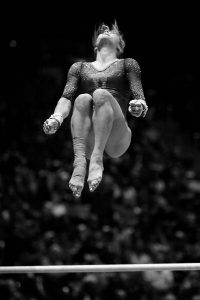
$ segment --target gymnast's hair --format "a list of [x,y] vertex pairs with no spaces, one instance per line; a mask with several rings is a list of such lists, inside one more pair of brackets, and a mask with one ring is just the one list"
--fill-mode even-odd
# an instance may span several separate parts
[[93,43],[94,51],[96,54],[97,48],[96,43],[98,35],[102,33],[106,30],[108,29],[109,30],[113,33],[117,34],[119,37],[119,45],[117,49],[117,56],[121,56],[122,55],[124,51],[125,43],[123,36],[123,35],[120,31],[117,24],[116,19],[115,21],[110,27],[107,25],[103,23],[96,29],[95,29],[93,37]]

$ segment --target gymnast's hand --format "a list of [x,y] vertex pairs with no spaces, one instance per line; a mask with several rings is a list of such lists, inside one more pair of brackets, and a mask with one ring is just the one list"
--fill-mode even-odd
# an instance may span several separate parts
[[50,118],[45,121],[43,125],[43,129],[46,135],[47,133],[48,135],[56,133],[56,132],[60,126],[60,124],[57,119],[53,118],[50,117]]
[[146,115],[148,108],[148,106],[147,106],[145,101],[143,100],[137,99],[139,100],[131,100],[129,103],[129,105],[128,110],[132,116],[136,117],[140,117],[140,116],[144,117]]

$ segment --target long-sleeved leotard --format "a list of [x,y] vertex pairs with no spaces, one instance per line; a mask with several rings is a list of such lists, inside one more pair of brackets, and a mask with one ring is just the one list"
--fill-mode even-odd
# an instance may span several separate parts
[[126,114],[128,102],[133,99],[141,99],[145,100],[141,80],[141,75],[140,68],[138,64],[135,59],[129,58],[117,60],[109,65],[105,70],[101,71],[96,70],[92,63],[88,62],[78,62],[73,64],[70,69],[68,73],[67,82],[63,92],[62,96],[70,100],[74,100],[74,98],[80,94],[87,93],[92,95],[92,94],[96,89],[100,88],[108,90],[118,102],[124,114]]

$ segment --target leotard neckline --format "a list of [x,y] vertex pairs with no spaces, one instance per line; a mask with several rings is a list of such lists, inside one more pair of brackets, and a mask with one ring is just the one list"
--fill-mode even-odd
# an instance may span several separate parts
[[90,67],[91,65],[93,69],[98,72],[102,72],[109,68],[110,66],[119,61],[121,60],[119,59],[117,59],[111,63],[105,68],[103,70],[99,70],[94,66],[92,62],[89,63]]

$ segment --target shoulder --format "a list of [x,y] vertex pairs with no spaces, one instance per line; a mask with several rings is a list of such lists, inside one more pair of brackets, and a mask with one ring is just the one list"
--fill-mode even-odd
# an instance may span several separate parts
[[69,73],[71,74],[78,75],[81,69],[81,67],[83,62],[82,61],[78,61],[78,62],[73,63],[69,69]]
[[135,59],[131,58],[125,58],[124,60],[125,66],[127,71],[133,71],[140,72],[140,67],[138,63]]

